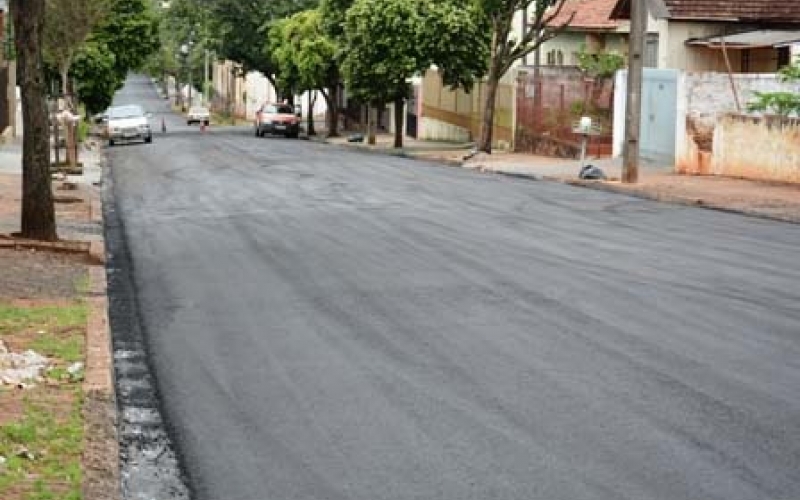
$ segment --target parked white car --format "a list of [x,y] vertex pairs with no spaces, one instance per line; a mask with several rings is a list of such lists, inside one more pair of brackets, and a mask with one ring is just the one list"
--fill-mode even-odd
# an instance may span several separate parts
[[210,121],[210,113],[208,108],[196,106],[190,108],[187,114],[187,125],[191,125],[194,123],[203,124],[208,126]]
[[106,126],[106,136],[108,140],[108,145],[112,147],[116,142],[143,140],[146,144],[152,142],[152,133],[148,118],[152,115],[145,112],[141,106],[137,105],[124,105],[109,108],[105,114],[104,119]]

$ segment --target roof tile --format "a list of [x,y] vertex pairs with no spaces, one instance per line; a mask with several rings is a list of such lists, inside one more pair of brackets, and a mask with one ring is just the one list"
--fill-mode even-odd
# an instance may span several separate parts
[[611,18],[611,13],[618,0],[566,0],[566,3],[557,17],[549,23],[552,26],[560,25],[566,22],[574,12],[574,16],[570,24],[570,28],[591,29],[612,29],[618,26],[619,22]]

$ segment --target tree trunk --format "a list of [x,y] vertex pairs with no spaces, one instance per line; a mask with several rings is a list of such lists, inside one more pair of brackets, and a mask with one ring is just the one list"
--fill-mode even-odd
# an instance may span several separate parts
[[376,132],[375,107],[367,103],[366,108],[366,119],[367,141],[368,145],[376,145]]
[[405,100],[401,98],[396,98],[394,104],[394,126],[395,130],[394,145],[395,148],[402,148],[403,146],[404,128],[403,130],[404,106]]
[[24,125],[22,166],[23,172],[21,230],[21,237],[50,241],[57,240],[55,215],[51,183],[49,149],[48,145],[49,137],[48,115],[45,97],[46,86],[42,58],[42,31],[44,26],[45,0],[11,0],[10,5],[13,18],[15,37],[15,46],[18,58],[23,120]]
[[338,104],[339,100],[339,88],[338,84],[334,84],[329,88],[328,92],[323,92],[323,97],[325,98],[328,109],[327,118],[328,118],[327,133],[327,137],[338,137],[339,135],[338,129],[339,121],[339,108]]
[[[315,136],[316,132],[314,126],[314,107],[316,102],[317,96],[317,91],[308,91],[308,101],[307,124],[307,136]],[[313,92],[313,99],[312,96],[312,92]]]
[[493,63],[490,68],[486,83],[486,94],[483,111],[481,131],[480,139],[478,145],[478,150],[488,153],[492,152],[493,129],[496,97],[499,81],[498,71]]

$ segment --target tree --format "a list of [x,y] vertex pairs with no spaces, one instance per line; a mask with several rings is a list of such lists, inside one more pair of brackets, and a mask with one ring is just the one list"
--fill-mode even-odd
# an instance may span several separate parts
[[[388,103],[395,103],[395,111],[402,110],[403,103],[409,96],[410,90],[409,79],[425,69],[425,58],[419,43],[423,22],[418,6],[419,0],[356,0],[347,13],[345,28],[345,56],[342,69],[348,88],[354,96],[376,108]],[[395,136],[395,147],[402,147],[403,130],[397,130]],[[368,121],[370,143],[374,142],[371,115]]]
[[277,78],[278,66],[274,60],[268,34],[270,29],[274,23],[291,15],[316,5],[316,0],[211,0],[210,12],[212,13],[213,24],[212,28],[219,42],[218,55],[241,64],[244,72],[255,70],[263,74],[277,91],[281,97],[289,99],[293,97],[289,89],[280,88]]
[[119,88],[119,80],[115,62],[115,56],[104,43],[93,40],[86,43],[77,54],[71,69],[71,74],[76,83],[75,91],[80,102],[84,104],[87,113],[91,115],[102,112],[111,105],[115,91]]
[[[486,79],[486,91],[480,137],[477,147],[479,151],[491,153],[494,118],[497,90],[501,79],[516,61],[535,51],[541,44],[555,37],[565,29],[574,17],[574,12],[559,24],[553,25],[565,5],[566,0],[478,0],[482,12],[487,18],[490,24],[491,40],[488,73]],[[529,23],[523,31],[520,39],[512,36],[513,21],[516,12],[521,10],[529,13]]]
[[480,12],[452,1],[416,0],[356,0],[346,14],[342,70],[349,89],[356,96],[376,107],[393,102],[395,109],[395,147],[402,147],[403,137],[402,119],[404,102],[409,96],[411,88],[408,80],[435,65],[439,68],[446,83],[454,87],[471,88],[476,78],[484,72],[487,51],[486,37],[481,33]]
[[[91,32],[104,14],[107,0],[46,0],[46,8],[44,38],[44,53],[45,59],[56,67],[61,81],[61,93],[64,98],[69,110],[76,114],[77,107],[70,97],[69,74],[72,63]],[[77,161],[76,135],[74,126],[68,123],[67,132],[67,158],[70,165],[74,166]]]
[[[336,50],[335,42],[323,32],[322,15],[321,10],[315,9],[297,13],[290,17],[275,24],[270,31],[270,45],[273,50],[273,56],[282,79],[288,77],[293,81],[298,91],[318,90],[323,96],[329,109],[328,120],[328,131],[335,134],[338,116],[334,90],[339,84],[340,79],[338,65],[335,60]],[[313,108],[309,105],[309,125],[313,126],[312,116]],[[313,131],[309,127],[309,135]]]
[[79,100],[85,104],[89,113],[97,113],[107,108],[112,102],[114,94],[123,84],[129,71],[140,68],[152,52],[159,47],[158,31],[160,22],[152,10],[150,0],[104,0],[106,4],[106,14],[95,27],[74,57],[69,76],[76,81],[76,92]]
[[22,168],[23,172],[21,232],[21,237],[50,241],[57,240],[55,215],[50,174],[48,117],[45,97],[46,87],[42,56],[43,35],[45,15],[45,0],[11,0],[10,5],[13,20],[15,37],[15,45],[19,66],[19,81],[21,89],[23,123],[24,127]]
[[118,82],[117,89],[122,85],[129,71],[140,68],[159,45],[158,29],[159,21],[152,8],[152,2],[148,0],[107,0],[110,2],[108,14],[93,32],[90,39],[108,48],[110,52],[114,54],[114,66]]

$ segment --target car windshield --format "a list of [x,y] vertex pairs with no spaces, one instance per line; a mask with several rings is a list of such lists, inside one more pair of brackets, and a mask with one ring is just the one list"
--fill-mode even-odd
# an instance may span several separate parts
[[115,119],[128,118],[139,117],[144,116],[144,111],[140,106],[133,105],[129,106],[122,106],[111,108],[109,109],[108,114],[109,119]]
[[278,114],[294,114],[294,110],[292,106],[288,105],[269,105],[265,108],[267,113]]
[[195,107],[190,109],[190,113],[193,114],[204,114],[208,113],[208,109],[203,107]]

